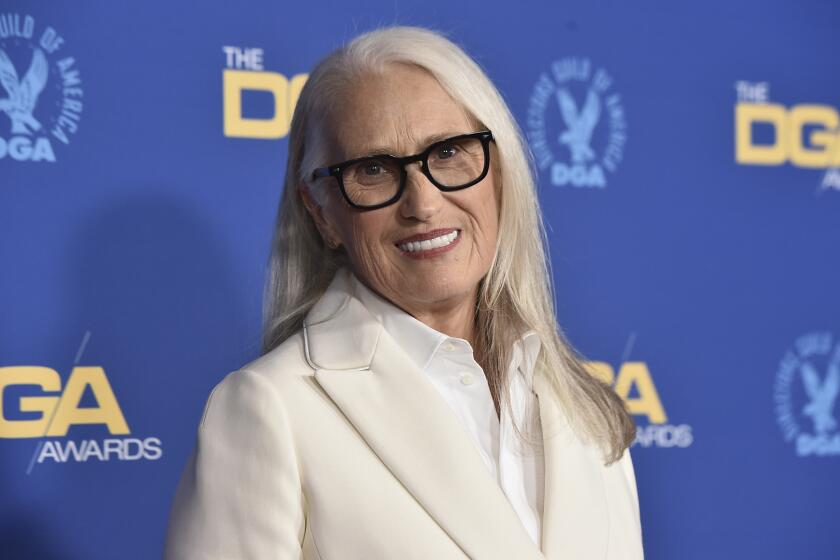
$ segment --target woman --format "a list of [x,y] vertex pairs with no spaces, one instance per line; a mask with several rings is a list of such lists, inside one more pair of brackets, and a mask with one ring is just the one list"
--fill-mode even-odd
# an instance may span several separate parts
[[219,382],[208,399],[194,451],[177,491],[166,546],[166,558],[519,559],[632,559],[643,558],[635,479],[628,448],[635,427],[618,396],[587,372],[556,326],[535,187],[522,138],[500,95],[474,61],[440,34],[417,28],[395,27],[367,33],[323,60],[312,73],[299,98],[292,122],[286,180],[270,263],[263,356]]

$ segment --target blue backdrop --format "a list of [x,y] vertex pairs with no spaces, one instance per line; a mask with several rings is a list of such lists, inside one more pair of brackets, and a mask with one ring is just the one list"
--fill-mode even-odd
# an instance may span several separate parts
[[171,497],[194,441],[200,414],[212,385],[259,352],[260,302],[269,243],[285,166],[288,120],[299,88],[317,60],[360,32],[391,23],[431,26],[446,33],[475,57],[497,84],[529,139],[540,173],[540,197],[547,220],[560,323],[599,373],[613,380],[635,414],[640,434],[633,448],[648,559],[765,558],[840,558],[840,404],[840,250],[840,71],[840,13],[834,1],[673,3],[565,1],[542,5],[504,2],[413,3],[355,0],[351,2],[80,2],[42,3],[2,0],[0,21],[0,557],[12,559],[146,559],[160,556]]

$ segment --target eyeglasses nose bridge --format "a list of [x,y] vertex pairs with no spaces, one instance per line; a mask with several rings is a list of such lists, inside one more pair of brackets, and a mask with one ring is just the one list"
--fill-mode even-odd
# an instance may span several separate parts
[[408,170],[408,166],[416,162],[419,166],[419,171],[426,179],[431,181],[431,177],[429,175],[428,167],[425,163],[424,155],[419,155],[409,158],[411,159],[407,158],[402,161],[404,178],[403,180],[407,183],[409,174]]
[[409,165],[413,163],[418,163],[421,169],[425,169],[424,162],[424,156],[421,154],[414,156],[408,156],[404,158],[400,158],[400,163],[404,169]]

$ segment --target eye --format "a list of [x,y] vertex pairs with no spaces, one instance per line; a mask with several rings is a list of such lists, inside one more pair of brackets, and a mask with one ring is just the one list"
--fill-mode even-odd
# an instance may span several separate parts
[[367,175],[372,176],[380,174],[382,170],[381,165],[377,162],[371,162],[364,165],[363,170],[364,174]]
[[442,146],[438,148],[436,156],[440,159],[448,159],[455,156],[457,153],[458,147],[452,144],[448,144]]

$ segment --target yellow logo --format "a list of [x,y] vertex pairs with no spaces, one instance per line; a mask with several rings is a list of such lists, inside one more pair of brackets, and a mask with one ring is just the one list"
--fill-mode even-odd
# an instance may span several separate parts
[[668,417],[646,362],[626,362],[622,363],[617,374],[609,363],[597,361],[586,362],[587,369],[596,377],[613,387],[615,391],[625,402],[628,410],[632,415],[647,418],[647,424],[637,425],[636,438],[633,444],[644,447],[671,448],[678,447],[683,448],[691,446],[693,439],[692,427],[687,424],[671,425],[668,421]]
[[[810,168],[826,168],[840,166],[840,120],[837,110],[831,106],[812,104],[800,104],[787,108],[781,104],[765,102],[758,103],[748,102],[738,102],[735,106],[735,159],[739,164],[760,165],[781,165],[788,162],[795,166]],[[753,137],[753,127],[756,123],[772,126],[774,133],[773,144],[755,144]]]
[[[609,385],[614,385],[614,391],[626,402],[630,414],[646,416],[650,424],[666,424],[667,416],[647,366],[644,362],[626,362],[622,364],[616,377],[611,365],[605,362],[591,361],[587,365],[591,373]],[[635,386],[639,397],[631,397],[631,392]]]
[[[283,75],[275,72],[226,69],[223,74],[224,131],[224,135],[230,137],[269,139],[281,138],[288,134],[295,105],[308,75],[300,74],[288,79]],[[274,114],[270,119],[247,118],[242,115],[242,93],[245,90],[269,92],[274,98]]]
[[[79,366],[74,368],[62,392],[60,375],[51,368],[39,366],[0,367],[0,438],[36,438],[44,436],[66,436],[71,425],[104,424],[112,435],[123,435],[131,433],[103,368],[94,366]],[[56,395],[30,396],[19,397],[18,409],[22,412],[35,412],[40,414],[40,418],[28,420],[9,420],[2,407],[5,388],[16,385],[38,385],[44,393],[60,393]],[[97,402],[97,407],[80,407],[80,401],[88,386]]]

